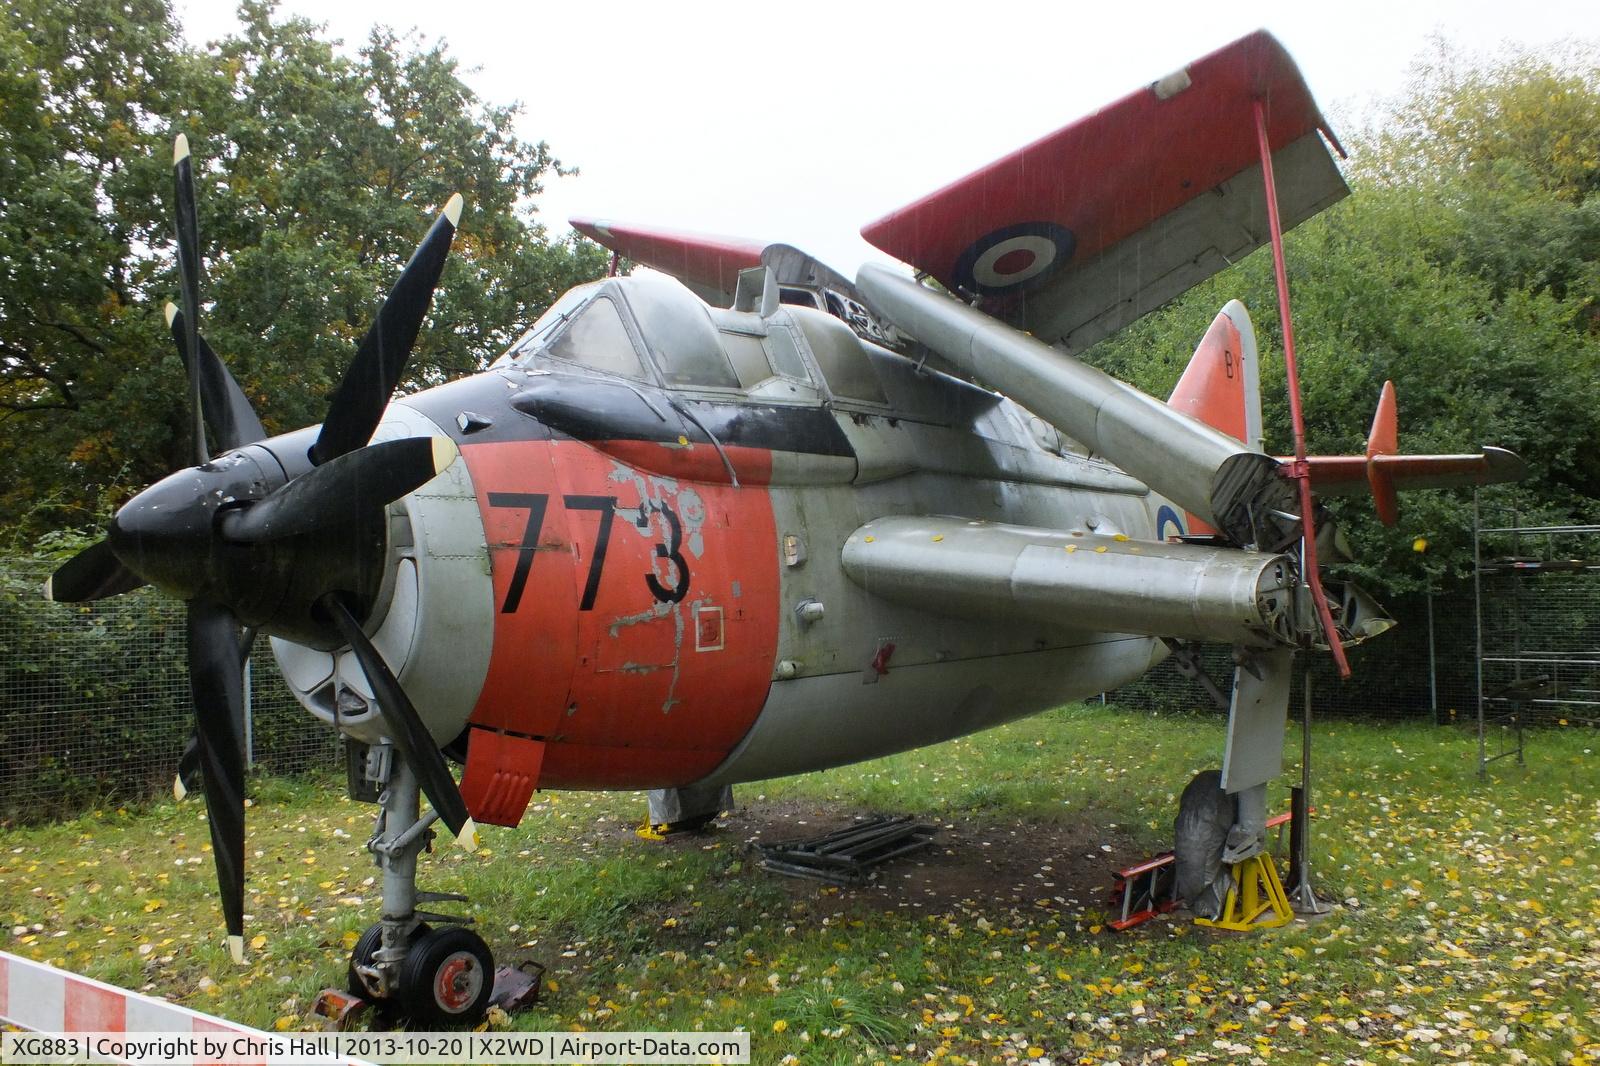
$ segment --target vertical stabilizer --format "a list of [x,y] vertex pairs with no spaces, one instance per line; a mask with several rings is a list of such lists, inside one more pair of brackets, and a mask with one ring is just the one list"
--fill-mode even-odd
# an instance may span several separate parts
[[1207,331],[1168,401],[1169,406],[1231,436],[1257,451],[1263,450],[1258,358],[1253,327],[1244,305],[1235,299],[1229,302],[1216,317]]
[[[1219,312],[1203,337],[1167,403],[1173,409],[1226,434],[1255,451],[1264,451],[1257,351],[1252,323],[1242,302],[1233,299]],[[1190,534],[1215,534],[1216,528],[1191,511],[1186,524]]]

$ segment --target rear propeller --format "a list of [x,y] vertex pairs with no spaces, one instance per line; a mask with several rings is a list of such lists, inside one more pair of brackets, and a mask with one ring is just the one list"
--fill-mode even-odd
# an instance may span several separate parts
[[[397,279],[330,401],[327,418],[299,476],[252,446],[267,436],[246,395],[199,332],[202,271],[193,170],[187,138],[179,134],[174,149],[177,255],[182,309],[167,305],[166,318],[188,375],[195,466],[175,472],[129,501],[114,517],[107,536],[60,567],[45,584],[46,599],[84,603],[152,584],[187,601],[188,660],[195,724],[174,785],[179,796],[198,781],[204,793],[229,946],[235,961],[243,960],[245,764],[242,676],[257,626],[304,629],[306,617],[351,645],[372,687],[401,757],[413,767],[435,809],[464,846],[473,847],[477,835],[458,788],[426,725],[361,627],[355,610],[372,540],[386,507],[436,477],[458,454],[448,437],[423,437],[368,444],[404,371],[444,265],[464,203],[458,194],[451,198]],[[304,584],[304,573],[327,584],[297,601],[277,588],[263,597],[261,586]]]

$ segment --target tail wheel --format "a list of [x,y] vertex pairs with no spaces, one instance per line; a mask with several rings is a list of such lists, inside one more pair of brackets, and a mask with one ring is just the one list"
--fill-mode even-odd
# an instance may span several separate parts
[[451,925],[430,932],[413,942],[402,969],[401,992],[407,1015],[415,1025],[454,1025],[478,1021],[486,1011],[494,984],[494,965],[491,952],[481,937],[469,929]]
[[1214,919],[1221,914],[1231,875],[1223,868],[1222,857],[1228,833],[1236,821],[1236,798],[1222,790],[1220,770],[1197,773],[1183,792],[1174,826],[1174,852],[1177,893],[1197,915]]

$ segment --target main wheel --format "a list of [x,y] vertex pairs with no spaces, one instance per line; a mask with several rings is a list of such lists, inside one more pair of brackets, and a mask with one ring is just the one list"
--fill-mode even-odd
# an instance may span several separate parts
[[494,986],[494,965],[491,952],[483,940],[471,930],[460,926],[449,926],[432,931],[414,941],[402,967],[401,996],[406,1013],[414,1024],[438,1026],[476,1022],[486,1010]]
[[1221,914],[1232,876],[1223,869],[1222,856],[1227,836],[1236,819],[1237,799],[1222,790],[1220,771],[1212,770],[1198,773],[1183,791],[1174,828],[1174,860],[1177,893],[1198,916],[1214,919]]

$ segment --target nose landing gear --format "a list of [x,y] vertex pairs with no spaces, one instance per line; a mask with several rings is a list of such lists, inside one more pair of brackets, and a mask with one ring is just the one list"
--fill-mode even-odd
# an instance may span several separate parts
[[463,926],[467,919],[417,910],[416,903],[438,901],[464,902],[466,897],[417,892],[416,883],[417,856],[430,845],[437,813],[421,816],[418,780],[404,760],[391,757],[375,834],[367,844],[382,872],[382,919],[366,930],[353,948],[348,973],[349,993],[400,1011],[416,1025],[441,1027],[475,1022],[483,1015],[495,990],[495,967],[492,953],[481,937]]

